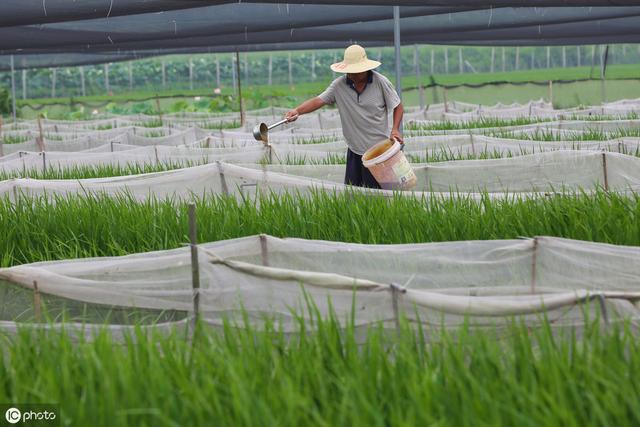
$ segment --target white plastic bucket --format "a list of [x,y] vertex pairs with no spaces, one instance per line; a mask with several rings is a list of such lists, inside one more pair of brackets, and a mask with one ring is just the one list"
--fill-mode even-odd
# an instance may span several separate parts
[[375,145],[365,152],[362,157],[363,165],[367,167],[382,188],[388,190],[409,190],[416,186],[417,178],[410,164],[401,149],[401,144],[396,140],[392,141],[388,139]]

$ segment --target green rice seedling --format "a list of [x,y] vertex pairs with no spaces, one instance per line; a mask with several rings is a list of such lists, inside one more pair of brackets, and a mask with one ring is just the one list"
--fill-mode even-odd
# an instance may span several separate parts
[[162,137],[166,136],[164,131],[158,130],[154,131],[148,131],[144,133],[144,136],[149,138],[153,138]]
[[32,139],[32,137],[19,135],[11,135],[3,134],[2,136],[2,140],[4,144],[13,144],[25,142],[31,139]]
[[[410,198],[400,196],[390,199],[353,193],[337,194],[316,193],[306,196],[291,194],[261,196],[259,200],[248,199],[240,201],[232,197],[208,196],[197,202],[198,241],[208,242],[264,233],[276,236],[375,244],[412,243],[442,241],[508,239],[526,236],[548,235],[589,241],[640,246],[640,195],[627,196],[602,191],[592,194],[568,194],[538,199],[494,200],[487,197],[479,202],[466,198]],[[114,256],[180,247],[187,240],[186,204],[168,200],[153,200],[137,201],[124,195],[119,197],[96,196],[61,196],[19,197],[15,204],[5,199],[0,202],[0,250],[2,267],[38,261],[97,256]]]
[[200,165],[208,162],[204,157],[201,161],[193,161],[189,160],[179,161],[165,161],[157,163],[131,163],[123,165],[92,165],[88,166],[78,165],[70,167],[48,167],[44,170],[40,168],[25,169],[11,172],[0,171],[0,181],[15,178],[50,179],[82,179],[124,176],[167,171],[172,170]]
[[636,334],[628,324],[615,324],[607,334],[593,321],[580,330],[554,334],[549,326],[531,330],[514,321],[503,336],[493,330],[477,331],[467,326],[450,331],[437,329],[418,332],[402,320],[398,333],[390,334],[379,325],[370,325],[362,335],[349,320],[311,318],[307,321],[299,315],[296,335],[285,335],[277,321],[266,319],[259,327],[227,320],[219,331],[200,325],[194,340],[189,340],[182,331],[163,333],[136,329],[119,342],[105,330],[95,332],[91,340],[63,331],[21,329],[16,336],[1,336],[0,379],[0,400],[7,402],[58,403],[60,425],[125,426],[158,425],[318,426],[425,425],[451,426],[482,425],[600,425],[631,426],[640,424],[639,388],[640,350]]
[[196,125],[202,129],[214,130],[229,129],[236,129],[240,127],[240,122],[236,120],[231,121],[227,121],[207,122],[201,122]]
[[620,128],[613,131],[604,131],[600,129],[590,128],[583,132],[573,132],[569,131],[560,133],[545,129],[538,129],[532,133],[506,130],[495,130],[485,131],[484,135],[493,137],[502,138],[541,141],[602,141],[625,137],[640,137],[640,129],[626,129]]
[[514,126],[519,126],[552,121],[546,118],[523,117],[509,119],[491,118],[481,118],[473,120],[463,121],[452,121],[446,120],[429,123],[409,122],[405,125],[405,130],[418,132],[423,131],[440,131],[483,128],[488,128]]
[[163,122],[158,118],[154,118],[140,122],[138,122],[134,123],[134,126],[140,127],[151,128],[163,127]]

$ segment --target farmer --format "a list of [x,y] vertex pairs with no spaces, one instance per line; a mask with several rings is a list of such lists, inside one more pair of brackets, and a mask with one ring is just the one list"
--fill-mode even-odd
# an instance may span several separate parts
[[[310,113],[328,104],[336,104],[340,115],[343,133],[348,146],[345,179],[345,184],[365,187],[380,188],[379,184],[362,162],[362,155],[372,146],[388,138],[404,143],[399,129],[403,115],[403,107],[400,99],[390,81],[383,75],[373,70],[382,64],[367,58],[364,48],[358,45],[352,45],[345,49],[343,61],[330,65],[333,71],[347,74],[334,80],[319,96],[309,99],[285,115],[289,121],[295,121],[299,115]],[[393,110],[393,124],[389,125],[389,114]]]

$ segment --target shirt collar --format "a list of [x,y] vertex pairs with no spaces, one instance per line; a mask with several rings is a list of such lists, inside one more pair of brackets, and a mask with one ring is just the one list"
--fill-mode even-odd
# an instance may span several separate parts
[[[351,87],[355,87],[353,80],[349,79],[347,74],[346,76],[345,74],[346,84],[349,85]],[[373,79],[373,71],[369,70],[368,73],[368,78],[367,83],[372,83]]]

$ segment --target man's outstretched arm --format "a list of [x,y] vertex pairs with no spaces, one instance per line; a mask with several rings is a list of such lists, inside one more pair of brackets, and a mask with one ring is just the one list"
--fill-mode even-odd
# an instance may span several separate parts
[[294,109],[286,113],[285,118],[289,121],[295,121],[299,115],[306,114],[317,110],[327,104],[319,97],[315,97],[305,101]]

